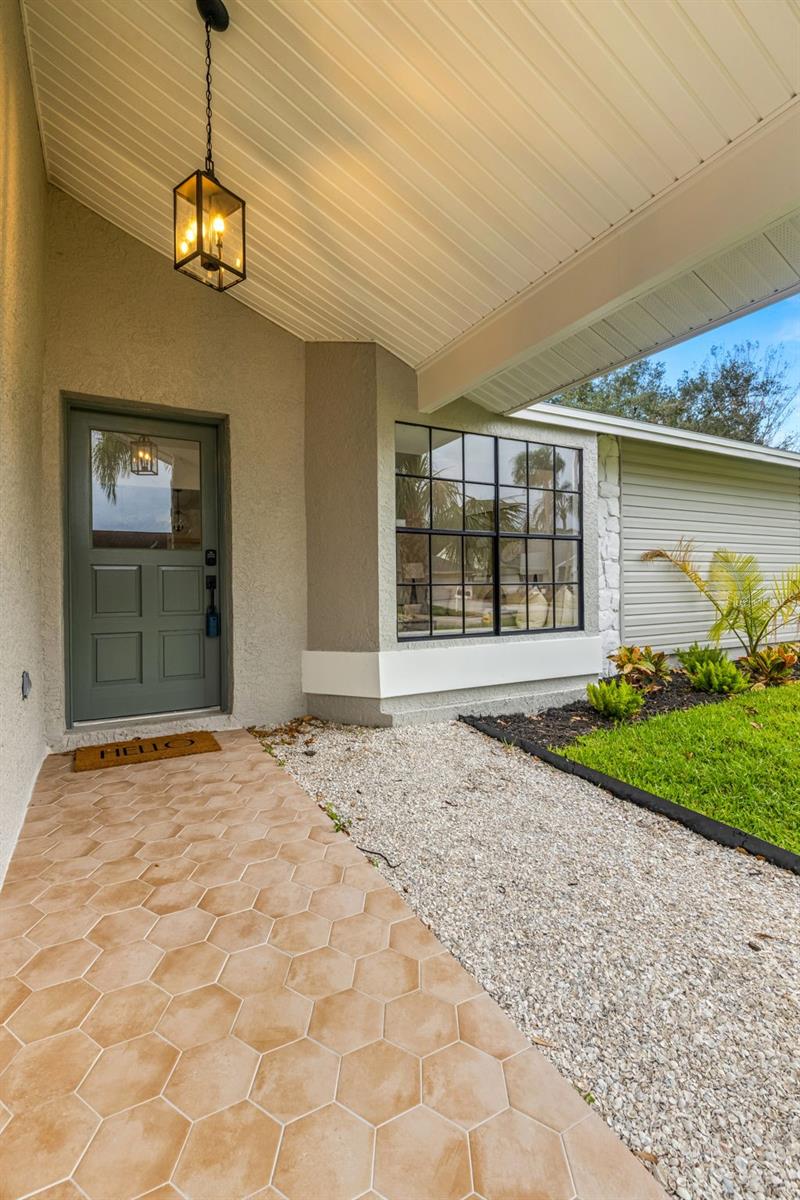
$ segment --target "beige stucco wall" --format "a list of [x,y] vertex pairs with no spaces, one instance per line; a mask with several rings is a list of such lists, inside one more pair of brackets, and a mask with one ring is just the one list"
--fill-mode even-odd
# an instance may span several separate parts
[[49,598],[44,626],[47,732],[53,742],[61,745],[65,724],[63,581],[64,393],[225,415],[229,419],[232,586],[234,615],[232,657],[233,713],[238,723],[276,722],[301,713],[300,662],[306,630],[305,506],[303,480],[304,343],[225,294],[221,296],[172,271],[170,262],[53,187],[48,206],[47,325],[43,405],[44,476],[42,486],[45,591]]
[[[0,877],[1,881],[25,811],[32,784],[45,749],[43,727],[43,683],[40,632],[40,415],[39,404],[44,336],[44,297],[43,280],[46,183],[17,0],[0,0],[0,464],[0,719]],[[34,689],[26,702],[21,697],[21,671],[29,670]]]

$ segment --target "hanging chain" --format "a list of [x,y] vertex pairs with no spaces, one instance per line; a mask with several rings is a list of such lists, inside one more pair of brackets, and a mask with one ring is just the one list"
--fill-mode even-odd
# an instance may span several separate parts
[[211,49],[210,24],[207,20],[205,24],[206,34],[206,126],[207,143],[205,169],[208,174],[214,176],[214,165],[212,149],[212,92],[211,69]]

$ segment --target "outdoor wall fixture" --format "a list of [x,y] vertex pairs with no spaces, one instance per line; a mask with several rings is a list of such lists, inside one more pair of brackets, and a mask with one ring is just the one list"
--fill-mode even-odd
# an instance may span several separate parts
[[131,444],[131,472],[136,475],[143,476],[154,476],[158,474],[158,453],[156,444],[150,439],[143,435],[133,440]]
[[195,171],[174,189],[174,268],[219,291],[224,291],[245,279],[245,202],[219,183],[215,175],[212,146],[211,31],[222,32],[228,28],[229,16],[223,0],[196,0],[197,8],[205,23],[206,41],[206,123],[207,143],[204,169]]

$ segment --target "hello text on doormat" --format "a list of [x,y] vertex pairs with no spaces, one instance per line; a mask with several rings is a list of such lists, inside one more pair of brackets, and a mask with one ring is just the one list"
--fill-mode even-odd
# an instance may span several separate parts
[[160,759],[217,751],[222,748],[210,732],[197,731],[151,738],[140,738],[75,749],[73,770],[85,771],[154,761]]

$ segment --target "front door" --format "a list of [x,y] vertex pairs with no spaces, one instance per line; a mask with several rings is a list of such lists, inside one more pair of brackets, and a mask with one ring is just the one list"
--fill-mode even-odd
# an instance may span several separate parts
[[218,609],[220,569],[217,498],[217,431],[212,426],[99,411],[72,410],[69,419],[69,668],[72,721],[107,719],[216,707],[220,702],[220,637],[206,615],[212,594],[208,584],[215,580]]

